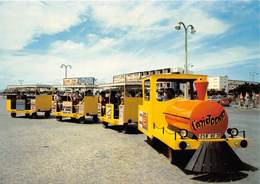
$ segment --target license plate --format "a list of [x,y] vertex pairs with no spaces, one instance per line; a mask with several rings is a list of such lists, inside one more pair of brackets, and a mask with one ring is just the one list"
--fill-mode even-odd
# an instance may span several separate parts
[[219,133],[211,133],[209,134],[199,134],[199,139],[208,139],[221,138],[221,134]]

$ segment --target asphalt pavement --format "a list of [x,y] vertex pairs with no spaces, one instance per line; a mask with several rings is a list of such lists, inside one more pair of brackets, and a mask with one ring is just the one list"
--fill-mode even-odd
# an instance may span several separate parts
[[241,130],[247,130],[246,134],[249,139],[249,144],[247,149],[240,149],[236,151],[240,158],[250,166],[253,170],[229,175],[221,176],[195,175],[187,174],[183,170],[169,162],[164,153],[146,143],[144,135],[132,128],[125,134],[119,132],[114,128],[105,129],[101,124],[97,123],[79,124],[71,122],[59,122],[54,119],[28,119],[24,117],[12,118],[5,110],[5,103],[4,99],[0,99],[0,184],[33,184],[38,183],[42,184],[49,183],[57,184],[103,183],[143,183],[147,184],[186,183],[205,183],[209,182],[228,183],[259,183],[260,177],[260,153],[260,110],[250,110],[231,107],[227,108],[229,115],[230,127],[236,127]]

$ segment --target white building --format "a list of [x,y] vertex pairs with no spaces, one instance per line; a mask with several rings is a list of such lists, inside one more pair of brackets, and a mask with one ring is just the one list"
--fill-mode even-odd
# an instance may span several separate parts
[[[126,82],[141,81],[144,77],[155,74],[173,74],[184,73],[184,69],[182,68],[166,68],[162,69],[158,69],[156,70],[145,71],[130,73],[117,75],[113,76],[113,83]],[[189,73],[193,73],[191,72],[189,71]]]
[[217,90],[215,91],[220,91],[225,90],[223,91],[228,92],[228,76],[209,76],[208,79],[209,84],[208,87],[209,91],[211,89]]
[[231,90],[235,89],[236,88],[241,85],[246,84],[244,83],[255,84],[256,85],[260,83],[258,82],[249,81],[239,80],[229,80],[228,89]]

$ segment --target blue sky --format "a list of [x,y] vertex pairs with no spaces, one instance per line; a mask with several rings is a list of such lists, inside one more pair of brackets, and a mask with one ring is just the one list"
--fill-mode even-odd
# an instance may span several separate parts
[[[72,65],[72,69],[68,71],[70,77],[85,76],[95,76],[99,82],[110,82],[114,74],[168,67],[182,67],[184,63],[184,32],[174,30],[174,26],[177,22],[182,21],[187,24],[193,24],[197,33],[188,35],[189,63],[195,66],[191,69],[196,73],[212,75],[228,75],[230,79],[252,80],[249,72],[260,72],[260,1],[241,0],[241,1],[147,1],[143,2],[135,1],[128,1],[123,3],[119,1],[96,1],[54,2],[50,1],[32,2],[0,2],[0,89],[5,88],[7,84],[18,84],[18,80],[22,80],[26,83],[48,83],[57,84],[61,82],[64,72],[59,66],[64,63]],[[255,80],[259,81],[259,75],[255,75]]]

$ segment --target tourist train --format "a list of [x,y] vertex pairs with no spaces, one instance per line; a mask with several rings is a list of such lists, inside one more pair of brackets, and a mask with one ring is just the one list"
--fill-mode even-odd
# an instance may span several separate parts
[[228,115],[225,109],[219,104],[215,102],[207,100],[207,86],[208,84],[206,75],[185,74],[154,74],[145,77],[139,82],[125,81],[117,83],[98,85],[94,87],[86,89],[84,93],[78,91],[71,93],[66,91],[62,94],[56,91],[52,91],[52,95],[36,95],[32,98],[27,98],[21,95],[12,95],[7,97],[6,106],[14,119],[18,113],[23,113],[27,116],[36,117],[37,112],[45,112],[47,118],[50,113],[60,121],[68,118],[81,123],[85,123],[85,117],[91,116],[94,121],[98,121],[103,124],[106,128],[110,126],[120,126],[123,132],[127,132],[127,129],[130,124],[134,124],[140,132],[146,135],[148,144],[154,145],[157,140],[168,148],[168,157],[172,163],[176,163],[185,159],[184,169],[196,173],[216,173],[240,171],[245,169],[244,164],[235,153],[233,149],[247,147],[248,142],[245,136],[245,132],[233,127],[228,128]]

